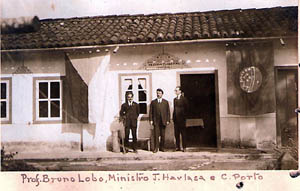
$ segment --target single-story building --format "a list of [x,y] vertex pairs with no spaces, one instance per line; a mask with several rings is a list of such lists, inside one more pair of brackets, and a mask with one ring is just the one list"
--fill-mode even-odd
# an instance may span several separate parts
[[[164,98],[168,100],[172,113],[175,86],[180,85],[189,103],[189,111],[187,123],[187,147],[204,148],[208,147],[220,149],[224,147],[270,149],[298,145],[297,123],[297,115],[294,111],[298,104],[297,94],[298,80],[297,66],[298,60],[298,7],[276,7],[262,9],[230,10],[169,14],[102,16],[60,19],[48,19],[40,20],[36,17],[20,24],[18,20],[1,20],[1,142],[7,149],[18,152],[39,150],[47,152],[70,150],[93,150],[102,151],[115,149],[114,137],[121,124],[118,120],[120,106],[125,100],[125,93],[131,90],[134,94],[134,99],[140,106],[140,115],[138,121],[138,136],[141,148],[147,148],[146,140],[151,139],[151,127],[148,120],[149,105],[152,99],[156,99],[156,88],[164,89]],[[174,148],[174,131],[172,121],[166,130],[166,143],[168,148]]]

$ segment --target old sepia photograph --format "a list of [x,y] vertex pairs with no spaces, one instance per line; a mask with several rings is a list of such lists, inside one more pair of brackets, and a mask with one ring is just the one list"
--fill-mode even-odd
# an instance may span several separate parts
[[[298,0],[255,1],[235,0],[188,1],[176,0],[150,0],[146,1],[124,0],[97,1],[93,0],[2,0],[1,8],[1,171],[164,171],[239,170],[298,170],[298,148],[298,72]],[[23,181],[28,176],[22,174]]]

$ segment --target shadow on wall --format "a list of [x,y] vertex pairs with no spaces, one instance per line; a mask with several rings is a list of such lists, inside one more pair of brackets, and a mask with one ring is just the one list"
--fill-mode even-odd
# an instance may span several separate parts
[[80,134],[82,137],[83,130],[86,130],[89,134],[95,138],[96,128],[96,124],[94,123],[67,123],[62,125],[61,133],[71,133]]
[[[107,138],[106,143],[106,149],[107,151],[120,152],[120,146],[121,148],[120,141],[123,135],[124,138],[125,136],[125,128],[123,124],[115,114],[115,116],[114,120],[110,125],[110,127],[111,135]],[[138,148],[147,150],[147,145],[146,140],[151,139],[151,127],[149,123],[148,118],[145,118],[144,115],[140,115],[139,118],[142,119],[138,121],[137,134]],[[132,137],[131,132],[130,130],[130,134],[129,137]],[[129,142],[131,141],[130,139]]]
[[121,121],[119,121],[119,116],[118,118],[116,114],[113,121],[110,125],[110,129],[111,135],[107,138],[106,143],[106,149],[107,151],[120,152],[120,140],[122,136],[125,136],[125,130],[123,125]]
[[[150,149],[152,150],[154,146],[153,145],[153,128],[150,124],[148,114],[140,114],[138,122],[137,132],[137,136],[138,148],[141,149],[146,150],[148,149],[147,140],[150,140]],[[106,143],[106,151],[120,152],[120,139],[122,135],[125,136],[125,130],[122,122],[119,121],[119,119],[118,115],[119,114],[115,115],[114,121],[110,124],[110,127],[111,135],[107,138]],[[172,119],[171,122],[166,128],[165,133],[165,148],[175,148],[174,123],[173,125]],[[150,105],[147,106],[149,114],[149,111]],[[130,132],[130,136],[131,138],[131,134]]]
[[94,123],[66,123],[68,124],[63,124],[62,127],[61,132],[62,134],[67,133],[79,134],[80,135],[80,139],[78,143],[78,150],[84,151],[84,146],[83,135],[84,129],[90,135],[91,135],[93,139],[95,138],[96,128],[96,124]]

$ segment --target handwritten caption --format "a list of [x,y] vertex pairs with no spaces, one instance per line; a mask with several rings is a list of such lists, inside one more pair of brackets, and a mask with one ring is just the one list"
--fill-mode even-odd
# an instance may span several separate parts
[[99,183],[122,182],[148,182],[152,181],[156,182],[161,181],[174,181],[197,182],[214,181],[219,180],[223,181],[230,180],[240,181],[249,180],[256,180],[260,181],[263,180],[263,176],[258,173],[254,173],[248,174],[243,175],[238,173],[230,174],[224,173],[220,175],[216,176],[192,175],[186,174],[177,175],[169,173],[161,173],[155,172],[151,174],[139,173],[132,173],[124,174],[114,173],[110,173],[103,175],[98,175],[93,173],[87,174],[83,174],[79,173],[75,175],[71,176],[63,176],[44,174],[36,174],[33,176],[25,173],[21,174],[21,180],[23,184],[34,184],[36,187],[42,184],[53,183],[88,183],[95,182]]

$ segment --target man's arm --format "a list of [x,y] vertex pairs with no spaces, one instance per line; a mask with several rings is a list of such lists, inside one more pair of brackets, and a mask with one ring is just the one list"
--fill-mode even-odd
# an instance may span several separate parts
[[139,105],[139,104],[137,104],[136,109],[137,115],[138,117],[140,112]]
[[121,106],[120,112],[119,113],[120,117],[123,117],[125,114],[125,108],[123,103]]
[[119,122],[123,122],[124,124],[126,114],[125,105],[123,104],[122,103],[121,108],[119,114]]
[[175,97],[173,100],[173,122],[175,119]]
[[187,98],[184,97],[183,101],[184,99],[184,110],[185,118],[187,118],[188,112],[188,108],[189,106]]
[[170,109],[168,101],[166,101],[167,105],[167,124],[171,123],[170,122]]
[[150,123],[152,126],[153,122],[153,113],[152,115],[153,109],[153,100],[150,105],[149,118]]

